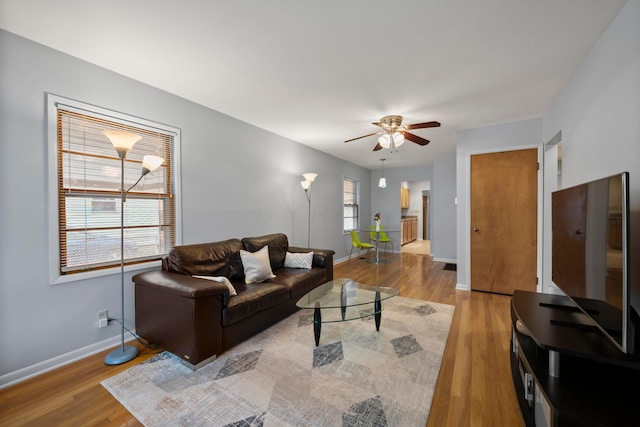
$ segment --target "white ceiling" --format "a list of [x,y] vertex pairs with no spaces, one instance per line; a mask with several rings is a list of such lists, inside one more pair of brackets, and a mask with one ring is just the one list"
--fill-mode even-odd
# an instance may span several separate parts
[[[582,59],[624,4],[625,0],[343,0],[235,0],[121,0],[99,1],[75,0],[0,0],[0,27],[53,48],[188,99],[277,134],[370,169],[380,168],[380,157],[386,157],[385,167],[423,164],[454,150],[456,131],[542,116]],[[406,124],[437,120],[443,127],[413,131],[432,142],[424,148],[407,141],[396,153],[370,151],[377,142],[373,136],[346,144],[342,141],[379,130],[370,123],[388,114],[404,115]]]

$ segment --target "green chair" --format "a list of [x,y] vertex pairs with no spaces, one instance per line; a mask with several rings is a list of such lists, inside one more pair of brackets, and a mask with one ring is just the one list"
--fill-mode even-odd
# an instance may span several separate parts
[[376,247],[375,246],[369,243],[365,243],[360,241],[357,233],[355,230],[351,230],[350,235],[351,235],[352,245],[349,257],[349,261],[350,261],[351,255],[354,248],[357,248],[358,250],[366,248],[368,253],[370,249],[374,249]]
[[[388,237],[384,231],[384,226],[380,226],[380,230],[378,233],[376,230],[376,226],[370,226],[370,233],[369,231],[370,241],[376,242],[376,244],[384,243],[384,251],[386,254],[386,247],[388,243],[391,243],[392,254],[393,252],[393,240]],[[379,234],[379,240],[377,239]]]

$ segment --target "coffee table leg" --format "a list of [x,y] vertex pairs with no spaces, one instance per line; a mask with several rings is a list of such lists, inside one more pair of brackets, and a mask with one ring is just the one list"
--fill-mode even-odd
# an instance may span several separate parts
[[374,306],[376,330],[379,331],[381,318],[381,307],[380,292],[376,291]]
[[316,348],[319,344],[320,337],[321,331],[321,312],[319,304],[316,304],[314,311],[314,333]]

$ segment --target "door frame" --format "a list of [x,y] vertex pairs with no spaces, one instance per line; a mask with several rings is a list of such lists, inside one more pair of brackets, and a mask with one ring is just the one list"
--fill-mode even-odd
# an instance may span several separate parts
[[531,149],[537,149],[539,168],[538,176],[537,213],[537,243],[536,276],[538,277],[536,288],[538,292],[542,292],[543,286],[542,274],[543,224],[543,199],[544,169],[543,165],[544,157],[544,148],[542,144],[537,144],[533,145],[528,145],[512,146],[465,152],[465,166],[467,177],[465,185],[465,199],[467,208],[464,213],[464,238],[467,251],[466,256],[466,262],[464,266],[465,272],[468,279],[468,290],[472,290],[471,277],[471,157],[474,155]]

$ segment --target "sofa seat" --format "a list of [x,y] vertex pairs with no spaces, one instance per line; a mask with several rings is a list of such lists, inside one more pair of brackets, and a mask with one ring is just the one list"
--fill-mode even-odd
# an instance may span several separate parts
[[223,326],[228,326],[245,319],[259,312],[270,308],[286,301],[290,299],[290,293],[288,289],[282,285],[269,283],[262,283],[258,284],[234,284],[238,295],[230,298],[228,305],[223,312],[222,321]]
[[290,298],[296,301],[305,294],[318,286],[318,283],[323,283],[327,281],[327,270],[323,268],[301,269],[283,268],[278,270],[277,277],[273,281],[278,284],[286,287],[290,293]]

